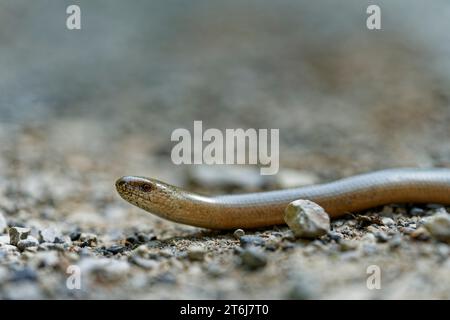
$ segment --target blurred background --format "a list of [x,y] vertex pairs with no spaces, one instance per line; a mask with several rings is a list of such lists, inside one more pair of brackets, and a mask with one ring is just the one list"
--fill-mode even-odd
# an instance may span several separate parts
[[[278,128],[280,132],[280,167],[312,174],[315,182],[376,169],[401,166],[450,166],[450,33],[450,4],[445,0],[424,1],[388,0],[369,1],[235,0],[224,1],[198,0],[107,1],[1,0],[0,5],[0,184],[2,207],[9,224],[57,224],[59,229],[88,228],[106,234],[123,231],[126,226],[148,225],[163,233],[165,229],[188,230],[145,214],[120,200],[114,190],[114,179],[127,174],[150,176],[185,186],[190,184],[186,168],[172,165],[170,135],[175,128],[192,129],[194,120],[202,120],[204,128]],[[366,8],[371,4],[380,5],[382,30],[372,31],[366,28]],[[66,7],[72,4],[80,5],[82,30],[66,30]],[[252,185],[249,189],[261,189],[261,185]],[[219,186],[216,191],[228,190]]]
[[[366,9],[371,1],[280,1],[275,4],[271,1],[136,1],[132,4],[115,1],[102,2],[76,1],[82,10],[82,31],[70,31],[65,28],[65,9],[72,1],[25,1],[2,1],[0,9],[1,76],[0,119],[3,129],[11,124],[51,126],[67,121],[91,128],[86,130],[65,125],[66,135],[58,135],[60,139],[70,138],[82,146],[99,143],[101,152],[112,152],[124,133],[145,139],[142,151],[152,155],[146,147],[154,147],[165,160],[171,149],[170,134],[176,127],[192,128],[192,120],[203,120],[205,127],[230,128],[280,128],[281,163],[317,171],[339,166],[365,169],[401,165],[429,165],[448,161],[449,150],[445,140],[448,135],[450,50],[448,30],[450,7],[445,1],[376,1],[382,11],[382,31],[371,31],[366,28]],[[99,142],[102,138],[111,139],[107,146]]]

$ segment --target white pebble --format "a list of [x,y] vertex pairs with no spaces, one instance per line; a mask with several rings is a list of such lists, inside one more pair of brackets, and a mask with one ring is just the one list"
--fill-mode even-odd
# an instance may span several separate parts
[[439,213],[428,218],[424,224],[424,226],[433,237],[441,241],[450,243],[450,215],[447,213]]
[[387,217],[383,217],[385,218],[382,218],[382,223],[386,226],[390,226],[395,224],[395,221],[391,218]]
[[329,216],[324,209],[314,202],[307,200],[297,200],[290,203],[285,210],[284,219],[287,224],[297,237],[306,238],[316,238],[326,234],[330,229],[330,220]]

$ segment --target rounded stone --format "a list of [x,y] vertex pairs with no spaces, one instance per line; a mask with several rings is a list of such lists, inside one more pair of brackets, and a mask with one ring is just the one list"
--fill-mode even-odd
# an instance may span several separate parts
[[326,234],[330,231],[330,220],[329,216],[321,206],[309,200],[297,200],[290,203],[285,210],[284,217],[285,221],[296,237],[305,238],[317,238]]

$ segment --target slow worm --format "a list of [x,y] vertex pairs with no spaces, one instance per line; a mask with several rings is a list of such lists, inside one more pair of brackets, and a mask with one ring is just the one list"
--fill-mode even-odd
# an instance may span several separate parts
[[252,228],[284,223],[283,216],[285,207],[292,201],[299,199],[305,199],[313,201],[322,206],[331,217],[336,217],[347,213],[359,211],[377,206],[395,203],[427,203],[450,204],[450,169],[435,168],[429,169],[411,169],[405,168],[379,171],[350,177],[333,182],[290,189],[274,191],[209,197],[190,192],[154,179],[130,176],[120,178],[116,183],[116,188],[123,199],[143,209],[159,216],[175,222],[206,228],[215,229]]

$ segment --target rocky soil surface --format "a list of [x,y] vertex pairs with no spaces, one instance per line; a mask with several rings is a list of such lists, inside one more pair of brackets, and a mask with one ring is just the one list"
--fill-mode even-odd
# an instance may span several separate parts
[[[259,171],[246,168],[191,168],[190,173],[142,156],[135,148],[132,137],[125,142],[115,141],[113,150],[121,150],[115,155],[98,148],[87,149],[61,137],[60,125],[68,135],[90,132],[99,139],[94,127],[88,128],[82,121],[76,125],[65,122],[54,127],[18,129],[14,131],[14,139],[2,132],[2,150],[2,170],[0,191],[0,297],[5,298],[138,298],[172,299],[177,298],[277,298],[449,298],[450,246],[445,242],[450,240],[449,215],[444,207],[432,204],[423,206],[393,205],[353,214],[332,221],[330,232],[316,239],[298,240],[286,225],[256,230],[242,230],[226,232],[211,231],[175,224],[158,218],[130,205],[119,198],[114,189],[114,179],[125,173],[156,174],[160,177],[201,191],[203,170],[208,170],[208,176],[215,174],[218,185],[225,170],[240,170],[239,180],[242,190],[222,185],[222,192],[252,191],[256,186],[243,183],[259,175]],[[368,290],[367,282],[374,265],[381,270],[381,289]],[[311,176],[299,173],[296,180],[299,185],[310,182]],[[289,184],[295,175],[291,169]],[[283,188],[283,179],[275,183]],[[81,277],[76,280],[72,276],[79,273]],[[212,187],[210,193],[220,193]]]

